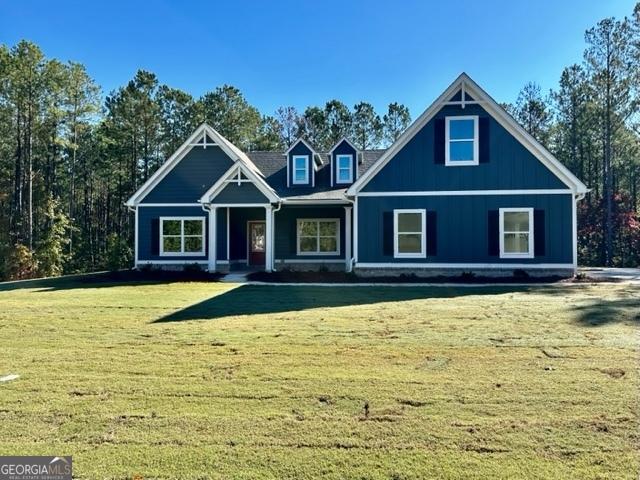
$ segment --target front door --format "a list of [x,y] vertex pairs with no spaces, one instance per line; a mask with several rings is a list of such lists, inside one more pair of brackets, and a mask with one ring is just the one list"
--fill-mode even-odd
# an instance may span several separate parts
[[252,221],[248,223],[248,241],[249,245],[248,252],[248,265],[253,266],[265,266],[266,232],[265,222],[261,221]]

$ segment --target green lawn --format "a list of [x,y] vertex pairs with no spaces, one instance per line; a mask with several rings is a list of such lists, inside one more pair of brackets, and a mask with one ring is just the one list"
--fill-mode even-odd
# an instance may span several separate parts
[[376,287],[323,288],[319,287],[239,286],[215,283],[113,283],[59,280],[0,286],[0,374],[19,373],[20,379],[0,385],[0,454],[73,455],[75,475],[83,478],[132,477],[295,479],[304,478],[360,479],[491,478],[639,478],[638,346],[640,319],[640,287],[628,285],[470,288]]

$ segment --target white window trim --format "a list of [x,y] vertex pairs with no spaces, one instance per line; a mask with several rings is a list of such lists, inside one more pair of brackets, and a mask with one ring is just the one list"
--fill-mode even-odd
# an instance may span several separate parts
[[[499,238],[500,258],[511,259],[515,258],[518,259],[534,258],[534,208],[529,208],[516,207],[514,208],[499,208]],[[529,218],[529,228],[528,232],[529,238],[528,247],[528,252],[524,253],[506,253],[504,250],[504,237],[505,233],[517,233],[515,232],[504,232],[504,212],[524,212],[528,214]]]
[[[394,209],[394,258],[426,258],[426,209]],[[418,253],[400,253],[398,247],[398,218],[399,214],[403,214],[405,213],[417,213],[421,214],[421,232],[401,232],[404,233],[413,233],[411,234],[421,233],[421,251]]]
[[[336,184],[349,184],[353,182],[353,154],[337,154],[336,157]],[[340,158],[348,158],[349,162],[349,176],[348,180],[344,181],[340,180]]]
[[[297,185],[305,185],[309,183],[309,155],[292,155],[292,184]],[[301,158],[305,160],[305,181],[296,181],[296,170],[300,170],[296,168],[296,160]]]
[[[201,256],[205,255],[205,217],[173,217],[160,217],[159,220],[160,223],[159,228],[159,251],[160,256],[184,256],[186,257]],[[185,238],[184,233],[184,220],[192,221],[200,221],[202,225],[201,244],[202,246],[200,252],[184,252],[184,242]],[[171,220],[181,221],[181,231],[180,235],[181,243],[181,252],[164,252],[164,244],[163,240],[164,236],[164,221],[173,221]]]
[[[445,166],[474,166],[479,165],[479,117],[476,115],[471,115],[467,116],[449,116],[445,117]],[[460,161],[450,160],[450,143],[458,141],[468,141],[472,139],[466,139],[450,140],[450,122],[453,120],[474,120],[473,160],[466,161]]]
[[[297,255],[302,256],[331,256],[340,255],[340,251],[341,247],[340,242],[340,218],[298,218],[296,222],[296,233]],[[300,241],[301,239],[299,234],[300,230],[300,222],[332,222],[336,224],[336,251],[330,252],[323,252],[317,251],[313,252],[302,252],[300,246]],[[318,251],[320,249],[319,236],[319,225],[318,228]]]

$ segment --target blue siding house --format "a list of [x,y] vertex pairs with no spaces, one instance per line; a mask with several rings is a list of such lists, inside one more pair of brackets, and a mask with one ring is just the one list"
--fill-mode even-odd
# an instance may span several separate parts
[[150,265],[181,267],[196,263],[212,272],[234,269],[326,269],[353,271],[363,275],[389,275],[405,273],[427,276],[474,272],[486,275],[510,275],[517,269],[536,275],[573,275],[577,257],[576,204],[589,189],[545,149],[467,75],[462,73],[387,150],[359,150],[347,137],[340,140],[327,152],[320,152],[301,137],[286,152],[243,152],[208,125],[202,125],[126,203],[135,214],[135,267]]

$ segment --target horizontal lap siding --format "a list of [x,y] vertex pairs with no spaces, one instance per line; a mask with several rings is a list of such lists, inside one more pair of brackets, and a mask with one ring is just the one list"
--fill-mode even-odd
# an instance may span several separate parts
[[[208,214],[199,207],[138,207],[138,260],[142,262],[158,260],[162,261],[169,260],[178,260],[187,263],[195,261],[202,261],[207,259],[207,248]],[[153,254],[152,242],[157,240],[152,238],[152,220],[162,217],[205,217],[205,254],[200,256],[162,256]]]
[[[516,189],[567,189],[568,187],[563,183],[516,139],[499,124],[479,105],[469,105],[463,108],[452,106],[446,106],[411,139],[362,190],[366,192],[387,191],[436,191]],[[489,161],[475,166],[448,166],[434,162],[434,127],[435,119],[457,115],[476,115],[489,118]]]
[[[279,211],[275,213],[275,259],[295,259],[303,262],[306,260],[336,260],[345,258],[345,212],[344,207],[340,206],[312,207],[303,207],[291,206],[284,207]],[[298,218],[338,218],[340,221],[340,255],[297,255],[297,240],[296,236],[297,222]]]
[[[523,195],[408,197],[359,197],[358,202],[358,221],[359,225],[358,246],[358,263],[379,262],[410,263],[573,263],[572,232],[572,196],[568,193],[559,195]],[[488,242],[487,219],[489,210],[497,210],[506,207],[529,207],[545,210],[545,254],[531,259],[503,259],[488,254]],[[396,259],[391,255],[383,255],[383,213],[406,208],[418,208],[437,212],[437,255],[421,259]]]

